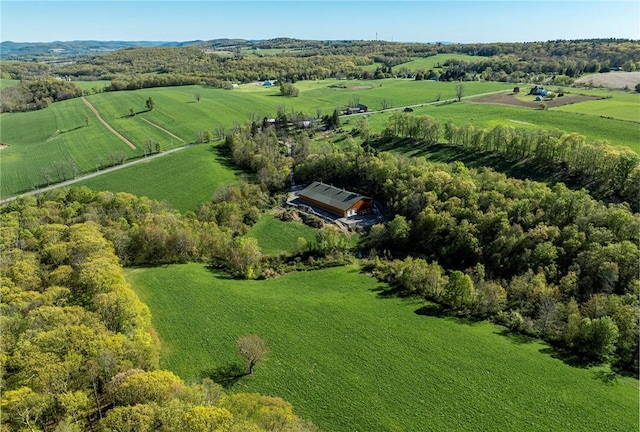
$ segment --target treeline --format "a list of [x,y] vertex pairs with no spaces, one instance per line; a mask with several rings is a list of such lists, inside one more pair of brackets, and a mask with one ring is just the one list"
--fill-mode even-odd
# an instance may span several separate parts
[[414,139],[416,147],[431,145],[445,140],[448,144],[462,147],[470,151],[491,152],[503,156],[506,160],[514,162],[531,161],[550,167],[567,179],[590,190],[592,194],[607,200],[628,202],[636,212],[640,203],[640,156],[629,148],[622,146],[612,146],[605,142],[596,141],[587,143],[585,137],[575,133],[566,133],[559,131],[517,128],[499,125],[491,129],[478,128],[468,123],[463,126],[456,126],[451,120],[444,123],[436,121],[430,116],[416,116],[406,113],[396,112],[389,118],[383,134],[387,139],[396,137]]
[[[295,167],[296,180],[303,183],[318,180],[355,189],[381,200],[391,216],[389,224],[373,226],[363,244],[363,254],[371,256],[411,256],[437,263],[449,271],[467,272],[479,266],[483,268],[483,278],[502,287],[507,292],[505,313],[522,315],[523,319],[518,329],[562,342],[564,347],[589,356],[594,353],[583,344],[593,343],[587,336],[577,336],[569,341],[538,330],[532,323],[541,318],[540,289],[549,294],[544,303],[555,313],[575,302],[581,315],[572,323],[590,329],[583,318],[596,319],[610,317],[618,331],[606,349],[593,357],[601,360],[615,351],[614,361],[621,368],[637,370],[637,338],[621,337],[622,332],[637,331],[639,282],[638,278],[640,215],[631,211],[628,204],[606,205],[594,200],[584,191],[572,191],[560,183],[551,188],[541,183],[511,179],[490,169],[470,170],[460,163],[444,166],[431,164],[420,158],[408,159],[353,146],[348,150],[322,154],[313,154]],[[445,301],[437,295],[426,296],[464,311],[473,310],[471,293],[462,300]],[[608,304],[595,315],[587,313],[590,304],[597,301]],[[624,330],[612,317],[619,312],[629,318]]]
[[[379,41],[303,41],[283,38],[274,40],[253,43],[239,42],[238,46],[227,46],[232,54],[206,53],[207,43],[175,47],[140,47],[77,57],[73,63],[48,64],[9,62],[3,63],[3,73],[14,79],[26,79],[51,75],[70,76],[76,79],[100,79],[121,81],[114,89],[121,89],[188,84],[194,82],[206,82],[223,87],[229,83],[243,83],[272,78],[288,82],[327,78],[380,78],[398,75],[391,69],[400,65],[400,75],[407,75],[401,65],[416,57],[427,57],[439,54],[466,54],[478,56],[478,61],[447,60],[439,76],[443,79],[467,80],[478,79],[505,81],[541,81],[547,78],[554,78],[558,84],[566,84],[583,73],[594,72],[611,67],[622,67],[626,70],[637,70],[640,56],[640,42],[625,40],[556,41],[527,43],[463,44],[410,44]],[[266,56],[243,56],[241,49],[252,49],[281,47],[284,52]],[[377,74],[361,71],[360,66],[372,64],[377,61],[385,66]],[[424,71],[412,71],[431,76],[436,74]],[[134,75],[146,75],[140,79]]]
[[[197,222],[194,215],[184,220],[158,203],[126,194],[96,193],[83,187],[23,198],[1,208],[0,250],[2,331],[2,391],[0,416],[3,430],[23,430],[174,431],[178,430],[201,431],[312,431],[314,427],[296,416],[291,405],[281,399],[253,394],[226,394],[218,384],[206,379],[197,384],[187,385],[172,372],[158,370],[158,348],[148,309],[136,296],[126,282],[118,256],[136,262],[174,261],[197,255],[195,244],[202,245],[207,250],[216,237],[214,223]],[[209,218],[219,220],[224,212],[212,205],[207,207]],[[230,188],[224,198],[234,193]],[[200,230],[187,232],[187,227]],[[225,212],[230,219],[234,212]]]
[[82,96],[82,90],[70,82],[62,80],[47,78],[49,79],[38,79],[21,81],[19,85],[6,87],[0,90],[0,112],[11,112],[35,110],[45,108],[55,102]]

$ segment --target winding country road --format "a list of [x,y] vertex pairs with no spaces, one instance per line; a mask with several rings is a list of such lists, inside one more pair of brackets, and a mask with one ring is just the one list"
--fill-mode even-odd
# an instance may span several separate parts
[[132,149],[136,151],[136,146],[132,143],[126,138],[118,132],[103,119],[99,113],[91,103],[83,96],[81,98],[85,104],[94,114],[99,121],[111,132],[115,135]]

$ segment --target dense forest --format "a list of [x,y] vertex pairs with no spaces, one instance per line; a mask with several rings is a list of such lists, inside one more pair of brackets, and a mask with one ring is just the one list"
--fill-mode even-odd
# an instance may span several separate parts
[[478,128],[469,123],[459,127],[449,121],[442,123],[429,116],[415,116],[402,112],[396,112],[391,116],[383,133],[382,142],[387,142],[393,138],[407,138],[414,149],[443,142],[475,152],[486,152],[501,156],[511,163],[537,164],[558,175],[566,182],[574,184],[576,188],[585,187],[595,197],[615,202],[627,202],[635,212],[640,211],[640,192],[637,187],[640,182],[640,156],[628,147],[614,146],[599,141],[587,143],[584,137],[577,133],[498,126],[491,129]]

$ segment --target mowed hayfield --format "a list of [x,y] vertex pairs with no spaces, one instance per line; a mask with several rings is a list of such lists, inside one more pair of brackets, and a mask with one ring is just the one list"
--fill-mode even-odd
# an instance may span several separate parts
[[602,97],[606,97],[606,99],[602,99],[561,106],[552,108],[553,111],[557,111],[570,112],[628,121],[636,123],[636,128],[640,128],[640,93],[634,93],[615,91],[603,92],[605,91],[572,90],[572,93],[577,93]]
[[190,210],[195,210],[200,204],[210,201],[219,187],[237,180],[239,173],[224,163],[224,159],[219,156],[219,144],[199,144],[162,157],[109,173],[77,183],[98,191],[127,192],[139,196],[145,196],[159,201],[163,201],[183,213]]
[[[360,98],[360,102],[371,105],[371,109],[381,109],[383,99],[395,105],[419,103],[433,100],[439,95],[444,98],[454,97],[455,83],[418,82],[411,80],[347,81],[325,80],[296,83],[300,90],[300,97],[288,98],[280,96],[278,88],[267,88],[255,85],[245,85],[231,91],[203,86],[170,87],[94,94],[86,97],[108,124],[137,147],[134,151],[103,126],[80,98],[56,103],[43,110],[24,113],[9,113],[0,115],[0,143],[10,146],[0,153],[2,164],[0,179],[2,184],[1,193],[3,198],[33,189],[46,183],[43,171],[54,171],[54,165],[75,162],[79,173],[93,172],[98,166],[107,164],[111,154],[124,152],[126,158],[143,157],[148,141],[158,142],[163,150],[194,142],[200,131],[207,130],[215,133],[218,126],[230,127],[254,119],[259,121],[265,117],[274,117],[280,105],[288,112],[301,112],[314,117],[318,110],[324,115],[345,107],[354,94]],[[469,93],[483,93],[504,89],[506,85],[497,83],[475,83],[469,85]],[[155,101],[155,109],[147,111],[145,103],[150,96]],[[330,88],[337,84],[347,88]],[[196,101],[195,94],[200,94],[200,102]],[[132,108],[136,116],[129,115]],[[90,124],[85,124],[85,114]]]
[[388,288],[352,266],[296,273],[262,281],[239,281],[215,273],[196,263],[125,271],[130,284],[153,313],[153,324],[162,343],[161,366],[192,382],[204,376],[220,377],[238,361],[234,340],[243,335],[256,334],[263,338],[270,350],[254,374],[231,384],[232,391],[255,392],[282,397],[293,403],[298,414],[313,421],[324,431],[632,431],[638,428],[638,380],[622,377],[606,383],[601,379],[604,369],[571,367],[555,357],[545,343],[505,334],[502,328],[487,322],[468,322],[453,318],[432,316],[435,306],[419,300],[380,295]]

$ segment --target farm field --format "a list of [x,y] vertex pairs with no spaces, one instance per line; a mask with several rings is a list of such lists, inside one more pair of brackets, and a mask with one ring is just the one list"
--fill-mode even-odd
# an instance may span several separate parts
[[106,80],[88,81],[84,81],[78,80],[73,82],[73,84],[82,89],[86,92],[94,91],[98,92],[103,91],[104,88],[110,86],[111,81]]
[[[318,108],[325,114],[329,114],[336,108],[343,108],[354,94],[359,95],[361,103],[369,104],[373,110],[381,108],[383,99],[389,101],[396,106],[433,100],[439,95],[443,98],[454,97],[455,83],[418,82],[411,80],[343,81],[325,80],[298,83],[300,98],[285,98],[280,96],[278,88],[266,88],[254,85],[246,85],[232,91],[199,86],[170,87],[94,94],[86,97],[107,123],[137,147],[134,151],[108,131],[80,99],[75,99],[56,103],[45,109],[33,112],[4,114],[0,116],[0,142],[10,146],[2,151],[1,195],[5,197],[30,190],[45,183],[42,170],[52,170],[52,164],[66,163],[73,158],[80,173],[94,171],[99,160],[106,165],[110,154],[124,152],[127,158],[142,156],[149,139],[159,143],[163,150],[195,141],[199,131],[206,130],[214,132],[219,124],[229,128],[235,123],[241,124],[253,117],[257,119],[275,116],[279,105],[283,105],[288,113],[292,111],[315,115]],[[488,92],[510,88],[501,83],[469,83],[468,94]],[[145,102],[150,96],[155,102],[155,110],[146,112]],[[335,84],[344,84],[347,88],[328,88]],[[139,114],[132,117],[128,114],[131,107]],[[197,103],[194,94],[200,92],[201,100]],[[85,126],[84,115],[89,117],[89,125]],[[170,133],[183,140],[172,137]]]
[[[551,109],[546,111],[521,107],[492,104],[465,102],[421,107],[414,108],[414,115],[429,115],[443,123],[450,119],[457,125],[463,125],[469,123],[479,127],[491,128],[497,125],[511,126],[518,128],[533,128],[574,132],[584,135],[588,141],[602,140],[608,142],[612,145],[621,145],[629,147],[639,153],[640,131],[638,123],[576,112],[568,111],[562,111],[558,108]],[[375,133],[381,132],[387,123],[390,114],[383,113],[369,116],[368,120],[371,131]],[[577,109],[581,104],[566,105],[568,110]],[[595,103],[600,101],[582,103]]]
[[138,196],[144,196],[160,201],[164,201],[182,213],[196,209],[198,205],[211,200],[216,189],[225,184],[234,181],[237,175],[236,171],[222,163],[217,154],[216,146],[209,144],[202,144],[185,149],[172,154],[88,180],[78,183],[98,191],[108,190],[115,192],[128,192]]
[[270,351],[253,376],[241,378],[231,390],[277,395],[293,403],[298,414],[313,421],[324,431],[360,430],[365,431],[483,431],[490,430],[565,431],[590,430],[625,431],[636,430],[638,422],[638,380],[622,377],[609,384],[598,378],[600,370],[572,367],[553,357],[546,344],[504,334],[502,328],[486,322],[475,323],[428,315],[434,306],[416,299],[404,299],[379,295],[386,286],[363,274],[354,266],[296,273],[264,281],[240,281],[214,274],[198,263],[143,269],[127,269],[127,278],[142,300],[149,305],[162,344],[161,365],[189,381],[214,375],[237,361],[234,342],[239,336],[254,333],[264,338]]
[[317,230],[306,225],[300,222],[294,221],[285,222],[278,219],[272,215],[266,215],[262,216],[258,222],[252,226],[246,236],[258,239],[258,244],[263,254],[274,256],[280,255],[281,253],[290,254],[294,252],[299,238],[303,238],[309,243],[315,242],[316,238]]
[[[580,90],[571,92],[607,96],[612,96],[611,98],[585,102],[553,108],[552,110],[557,111],[570,112],[616,119],[640,123],[640,94],[636,93],[616,92],[607,92],[585,91]],[[636,124],[636,128],[640,127]]]
[[[80,98],[55,103],[47,109],[24,113],[5,113],[0,116],[0,142],[8,147],[0,150],[0,158],[2,166],[0,173],[0,193],[2,198],[32,189],[36,186],[46,184],[43,173],[48,170],[55,181],[60,177],[56,175],[56,167],[65,169],[67,178],[71,177],[69,163],[72,160],[76,162],[79,173],[95,170],[99,160],[103,163],[108,163],[110,155],[123,153],[130,158],[137,154],[105,128],[94,116]],[[89,117],[89,125],[85,124],[85,116]]]
[[442,66],[448,59],[454,59],[469,62],[483,61],[484,57],[465,55],[466,54],[444,53],[428,57],[422,57],[413,59],[412,61],[400,64],[393,68],[396,69],[404,67],[412,71],[417,71],[421,70],[426,72],[431,69],[435,69],[439,66]]
[[640,83],[640,71],[636,71],[632,72],[615,72],[603,73],[587,74],[577,79],[575,82],[583,85],[589,85],[623,89],[624,87],[631,89],[637,84]]

